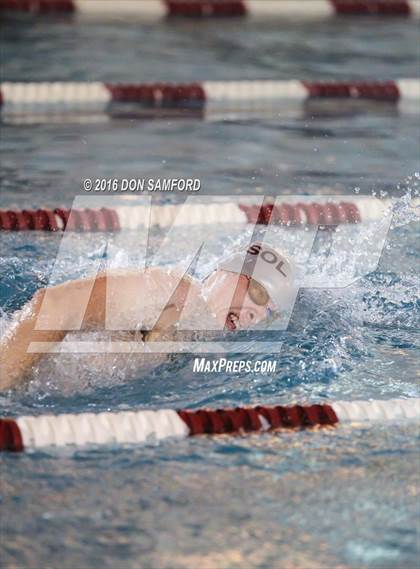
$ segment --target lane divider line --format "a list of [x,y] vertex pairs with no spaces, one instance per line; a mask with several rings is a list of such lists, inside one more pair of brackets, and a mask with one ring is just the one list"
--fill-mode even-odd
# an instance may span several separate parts
[[147,21],[168,18],[213,18],[258,17],[256,18],[289,17],[302,19],[313,18],[324,18],[334,16],[372,16],[395,17],[416,17],[420,12],[420,0],[149,0],[145,1],[125,0],[0,0],[0,11],[11,12],[17,11],[35,14],[66,13],[76,13],[81,15],[101,17],[111,16],[126,17],[136,17]]
[[199,109],[226,104],[236,103],[242,108],[247,105],[251,106],[258,102],[272,102],[323,100],[359,100],[385,102],[396,104],[406,101],[411,102],[420,100],[420,78],[411,78],[392,81],[309,81],[287,80],[227,81],[208,81],[200,83],[125,83],[120,84],[96,82],[6,82],[0,83],[0,100],[2,114],[13,113],[60,111],[79,111],[104,112],[110,104],[137,104],[152,108],[178,108],[184,105]]
[[30,416],[26,416],[10,419],[0,419],[0,450],[16,452],[51,446],[61,447],[66,446],[142,444],[152,443],[168,439],[180,439],[200,435],[219,435],[223,434],[236,435],[285,429],[302,429],[331,426],[346,422],[367,424],[371,423],[418,422],[420,417],[420,399],[397,399],[385,401],[340,401],[328,404],[278,406],[260,406],[246,408],[186,410],[177,411],[169,409],[155,411],[147,410],[120,412],[112,412]]
[[[209,204],[155,205],[151,208],[147,205],[123,205],[110,208],[46,208],[31,210],[0,209],[0,231],[38,231],[61,232],[65,230],[79,232],[117,232],[123,230],[135,230],[142,227],[154,227],[167,228],[173,226],[180,227],[223,224],[245,227],[249,224],[264,225],[272,224],[289,228],[302,228],[315,225],[322,227],[366,223],[380,220],[386,215],[392,215],[393,199],[378,200],[368,196],[353,198],[349,196],[343,196],[343,200],[324,198],[324,201],[308,201],[303,198],[287,198],[263,205],[244,200],[241,204],[226,201]],[[409,203],[415,214],[420,207],[420,198],[414,198]],[[132,196],[124,196],[124,202],[128,203]]]
[[[270,224],[293,228],[315,225],[320,226],[334,226],[342,224],[357,224],[381,219],[392,208],[392,200],[377,200],[367,197],[351,198],[346,196],[343,201],[331,200],[326,199],[322,202],[289,200],[279,201],[263,205],[244,202],[240,203],[227,202],[207,204],[157,205],[150,208],[146,205],[123,205],[112,208],[86,209],[51,208],[16,210],[12,209],[0,210],[0,231],[40,231],[115,232],[149,226],[157,226],[163,228],[174,226],[182,227],[187,226],[222,224],[237,226],[250,224],[265,225]],[[413,207],[417,204],[417,200],[412,200]]]
[[[212,203],[154,205],[151,209],[148,205],[139,205],[137,200],[131,205],[122,205],[111,208],[51,208],[47,207],[33,210],[0,209],[0,231],[41,231],[60,232],[65,230],[80,232],[117,232],[123,230],[135,230],[142,227],[158,227],[162,228],[225,224],[237,227],[245,227],[249,224],[264,225],[270,224],[292,228],[303,228],[314,225],[322,227],[335,226],[343,224],[357,224],[377,221],[392,213],[395,200],[389,199],[374,199],[368,196],[343,196],[343,200],[325,197],[318,201],[307,201],[304,196],[298,197],[289,197],[280,200],[267,198],[265,205],[257,204],[245,196],[241,202],[219,201]],[[413,198],[408,205],[416,215],[420,217],[420,198]],[[124,195],[120,203],[129,204],[133,196]]]

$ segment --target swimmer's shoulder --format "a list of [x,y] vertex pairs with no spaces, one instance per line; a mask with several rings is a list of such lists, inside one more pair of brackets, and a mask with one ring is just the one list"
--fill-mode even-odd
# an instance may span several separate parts
[[192,294],[199,295],[201,290],[201,284],[194,277],[184,272],[180,266],[173,267],[155,267],[139,268],[113,269],[101,274],[100,277],[106,277],[107,280],[113,280],[120,285],[124,286],[126,292],[133,291],[138,291],[142,289],[146,292],[148,290],[156,294],[163,293],[168,290],[174,290],[179,288]]
[[147,269],[144,274],[149,279],[156,282],[162,282],[168,285],[172,288],[178,286],[194,289],[201,289],[201,284],[193,277],[187,273],[179,266],[173,267],[152,267]]

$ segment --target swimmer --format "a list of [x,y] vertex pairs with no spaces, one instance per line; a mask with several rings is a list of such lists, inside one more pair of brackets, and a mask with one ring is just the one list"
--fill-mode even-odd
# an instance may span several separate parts
[[[74,280],[39,290],[27,304],[15,314],[10,327],[0,340],[0,389],[8,389],[18,386],[30,377],[31,369],[42,357],[43,353],[31,353],[27,351],[31,342],[61,343],[70,331],[105,331],[106,311],[113,310],[118,312],[118,330],[131,330],[123,336],[132,340],[147,342],[172,339],[181,319],[197,322],[201,315],[211,315],[218,329],[232,331],[249,328],[263,321],[274,311],[281,311],[293,285],[293,266],[282,254],[266,244],[254,242],[245,251],[238,251],[222,261],[202,283],[188,276],[158,268],[142,270],[108,271],[93,278]],[[151,319],[152,307],[170,296],[157,320]],[[77,308],[86,306],[81,321],[77,316]],[[42,329],[37,328],[37,322],[41,316]],[[134,332],[132,324],[134,317],[136,324]],[[113,337],[117,333],[108,331]]]

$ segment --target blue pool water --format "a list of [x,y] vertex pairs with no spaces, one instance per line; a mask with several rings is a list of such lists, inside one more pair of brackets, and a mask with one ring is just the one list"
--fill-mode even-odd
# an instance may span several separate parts
[[[2,124],[0,207],[68,206],[81,191],[81,180],[86,177],[195,176],[202,180],[202,194],[254,194],[257,186],[268,195],[299,193],[354,195],[360,193],[403,197],[376,270],[346,289],[302,290],[299,296],[274,375],[192,373],[192,357],[184,355],[149,372],[126,374],[123,367],[95,374],[86,363],[69,360],[44,364],[27,388],[0,395],[0,416],[144,408],[220,406],[371,398],[418,397],[418,353],[419,341],[418,224],[403,199],[419,192],[419,113],[401,113],[385,105],[373,112],[326,107],[316,116],[309,111],[296,118],[277,114],[260,118],[207,122],[189,119],[145,121],[116,119],[94,124]],[[65,449],[1,456],[1,560],[4,567],[123,568],[240,568],[414,568],[418,566],[418,425],[395,425],[232,438],[195,439],[145,448]],[[312,23],[184,22],[146,26],[135,23],[84,23],[66,19],[42,23],[24,20],[4,22],[1,36],[2,80],[172,80],[280,78],[386,78],[418,76],[419,60],[415,47],[419,31],[415,22],[349,19]],[[61,236],[56,235],[0,234],[0,327],[5,328],[15,310],[48,282]],[[78,249],[59,266],[58,279],[82,276],[99,251],[96,241],[87,257]],[[180,244],[191,234],[179,232]],[[271,331],[274,341],[282,333]]]

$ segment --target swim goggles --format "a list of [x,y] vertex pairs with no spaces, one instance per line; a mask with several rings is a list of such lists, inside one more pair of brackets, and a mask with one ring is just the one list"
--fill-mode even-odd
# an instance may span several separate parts
[[250,298],[256,305],[261,306],[268,306],[270,302],[270,297],[267,292],[265,288],[259,283],[251,277],[247,277],[248,281],[248,287],[247,292]]

